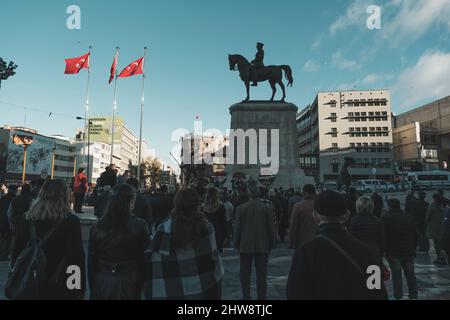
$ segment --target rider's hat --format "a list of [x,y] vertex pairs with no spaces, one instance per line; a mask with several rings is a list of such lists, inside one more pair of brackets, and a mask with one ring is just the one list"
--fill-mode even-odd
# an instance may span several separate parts
[[257,46],[259,47],[263,47],[265,45],[263,43],[259,42],[257,42]]

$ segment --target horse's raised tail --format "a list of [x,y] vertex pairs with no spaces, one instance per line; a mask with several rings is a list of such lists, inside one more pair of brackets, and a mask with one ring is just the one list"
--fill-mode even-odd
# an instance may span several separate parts
[[293,83],[294,79],[293,81],[292,71],[290,67],[291,66],[286,65],[282,65],[281,67],[284,72],[285,72],[285,76],[288,81],[287,87],[288,86],[292,87]]

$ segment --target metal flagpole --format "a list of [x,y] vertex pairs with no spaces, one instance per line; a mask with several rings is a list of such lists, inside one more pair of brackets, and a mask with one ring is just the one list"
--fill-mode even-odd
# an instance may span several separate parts
[[117,92],[117,68],[119,52],[120,47],[116,47],[116,59],[115,57],[116,63],[115,78],[114,83],[114,96],[113,101],[112,120],[111,140],[111,149],[110,164],[113,164],[113,159],[114,141],[115,121],[115,113],[117,106],[117,98],[116,100]]
[[[89,101],[89,94],[90,74],[90,55],[92,47],[93,46],[89,46],[89,54],[88,58],[89,60],[88,65],[89,63],[88,71],[87,82],[86,97],[85,114],[84,118],[85,122],[84,137],[84,153],[83,151],[84,159],[84,166],[86,169],[87,162],[88,164],[87,158],[90,155],[86,155],[86,129],[88,132],[87,131],[88,136],[90,134],[87,122],[88,121]],[[89,176],[88,179],[89,181]]]
[[141,110],[140,115],[140,129],[139,140],[138,161],[137,174],[138,178],[139,186],[141,186],[141,178],[140,171],[142,147],[142,132],[143,120],[144,102],[144,98],[145,78],[145,64],[147,49],[147,47],[144,47],[143,71],[142,86]]

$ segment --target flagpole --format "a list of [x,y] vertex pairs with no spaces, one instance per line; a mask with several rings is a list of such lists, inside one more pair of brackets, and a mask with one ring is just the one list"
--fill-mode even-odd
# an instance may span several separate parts
[[141,102],[140,123],[139,144],[138,156],[137,179],[138,177],[139,186],[141,186],[141,179],[140,170],[142,150],[142,132],[143,120],[144,102],[144,98],[145,78],[145,63],[147,51],[147,47],[144,47],[143,71],[142,84],[142,95]]
[[[115,121],[115,113],[117,106],[117,64],[116,66],[115,72],[114,89],[113,107],[112,114],[112,121],[111,140],[111,149],[110,164],[113,164],[113,159],[114,141]],[[118,63],[118,59],[120,47],[116,47],[116,64]]]
[[90,68],[91,64],[90,57],[92,47],[90,44],[89,49],[89,57],[88,55],[89,63],[87,79],[86,99],[85,110],[85,114],[84,118],[85,122],[84,147],[84,167],[86,168],[87,172],[87,179],[89,183],[89,181],[90,169],[85,167],[89,167],[89,160],[88,158],[90,157],[89,150],[89,146],[87,146],[88,150],[87,155],[86,157],[86,129],[87,131],[87,135],[91,134],[90,133],[90,125],[88,128],[88,121],[89,101],[89,94],[90,74]]

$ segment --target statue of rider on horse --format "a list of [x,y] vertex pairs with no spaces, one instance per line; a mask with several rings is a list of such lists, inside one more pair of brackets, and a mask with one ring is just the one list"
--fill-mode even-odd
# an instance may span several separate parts
[[257,51],[255,58],[251,63],[241,55],[236,54],[234,55],[229,55],[229,66],[232,71],[238,70],[240,75],[241,80],[245,83],[247,95],[246,99],[244,101],[250,101],[250,81],[252,86],[257,86],[258,82],[268,81],[272,89],[272,96],[270,101],[273,101],[276,93],[276,89],[275,85],[277,84],[281,87],[283,94],[281,101],[284,102],[286,97],[285,91],[285,87],[282,80],[284,71],[285,76],[288,81],[288,86],[292,86],[293,82],[292,71],[289,65],[273,66],[264,66],[264,44],[259,42],[256,45]]

